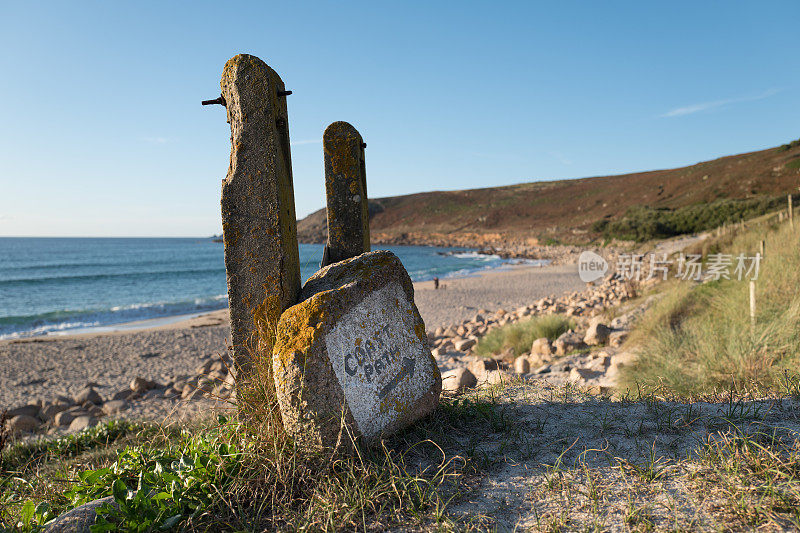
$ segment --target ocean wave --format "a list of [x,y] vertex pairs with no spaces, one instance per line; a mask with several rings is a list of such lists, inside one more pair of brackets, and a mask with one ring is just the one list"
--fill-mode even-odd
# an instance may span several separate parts
[[60,276],[49,276],[17,278],[7,278],[0,281],[0,286],[8,287],[21,286],[50,282],[60,282],[100,281],[127,278],[134,280],[166,275],[183,275],[217,273],[225,273],[225,268],[206,268],[204,269],[185,269],[165,270],[138,272],[133,271],[129,272],[123,272],[96,274],[66,275]]
[[4,334],[0,334],[0,340],[10,340],[45,335],[61,331],[66,331],[72,329],[95,327],[101,324],[98,322],[63,322],[61,323],[44,325],[25,331],[21,331]]
[[493,261],[502,260],[500,256],[495,254],[486,254],[473,251],[465,251],[463,252],[456,252],[452,253],[453,257],[464,259],[469,259],[485,261]]
[[55,311],[36,315],[0,317],[0,340],[37,336],[55,332],[64,332],[72,329],[110,325],[157,318],[217,310],[227,306],[227,295],[215,295],[176,302],[149,302],[132,304],[124,306],[115,306],[108,309],[74,310]]

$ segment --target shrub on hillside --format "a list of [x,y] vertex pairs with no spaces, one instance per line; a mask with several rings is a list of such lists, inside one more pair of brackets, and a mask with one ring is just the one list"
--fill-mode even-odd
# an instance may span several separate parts
[[786,199],[782,196],[774,197],[734,200],[730,199],[720,200],[705,204],[696,204],[675,209],[638,206],[630,208],[620,220],[601,219],[593,224],[592,230],[601,234],[606,238],[614,238],[624,240],[642,241],[698,232],[714,228],[728,222],[735,222],[759,216],[782,207]]

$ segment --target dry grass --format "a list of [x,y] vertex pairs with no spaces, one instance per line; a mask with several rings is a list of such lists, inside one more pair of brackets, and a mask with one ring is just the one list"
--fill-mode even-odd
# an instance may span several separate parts
[[766,253],[756,285],[757,309],[755,328],[751,328],[749,312],[749,280],[720,280],[697,285],[683,281],[675,281],[665,289],[663,298],[648,312],[631,337],[631,342],[639,346],[641,355],[637,363],[623,372],[624,385],[634,387],[636,382],[659,383],[685,396],[733,387],[756,386],[772,389],[779,386],[785,370],[795,370],[800,360],[800,294],[796,291],[800,283],[800,235],[785,224],[777,228],[745,231],[733,237],[727,236],[706,246],[707,251],[755,256],[761,239],[766,240]]

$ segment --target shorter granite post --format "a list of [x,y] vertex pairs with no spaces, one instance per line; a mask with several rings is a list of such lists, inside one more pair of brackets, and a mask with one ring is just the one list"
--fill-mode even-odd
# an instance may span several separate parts
[[287,92],[279,75],[256,56],[241,54],[226,62],[221,79],[222,96],[220,103],[225,104],[231,129],[231,149],[229,170],[222,184],[221,210],[234,361],[238,370],[240,383],[247,383],[255,353],[263,353],[269,360],[274,339],[274,329],[282,312],[297,302],[300,286],[300,275],[286,98]]
[[273,373],[284,429],[297,440],[315,447],[334,448],[341,445],[349,449],[356,441],[369,445],[430,413],[436,408],[442,387],[440,373],[429,348],[425,326],[414,302],[412,281],[399,259],[389,251],[374,251],[321,268],[303,287],[300,303],[286,310],[279,320],[273,358]]
[[369,219],[364,149],[366,145],[358,131],[347,122],[338,121],[331,124],[326,128],[323,137],[324,160],[327,204],[328,239],[321,267],[360,255],[370,250]]

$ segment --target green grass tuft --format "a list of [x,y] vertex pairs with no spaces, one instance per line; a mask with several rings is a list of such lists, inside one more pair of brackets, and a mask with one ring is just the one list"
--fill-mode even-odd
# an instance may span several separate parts
[[510,348],[514,350],[515,355],[520,355],[529,351],[534,340],[545,337],[552,341],[565,332],[575,327],[574,323],[565,317],[558,315],[546,315],[519,322],[514,324],[508,324],[500,328],[491,331],[480,340],[475,349],[479,355],[487,356],[500,353]]

